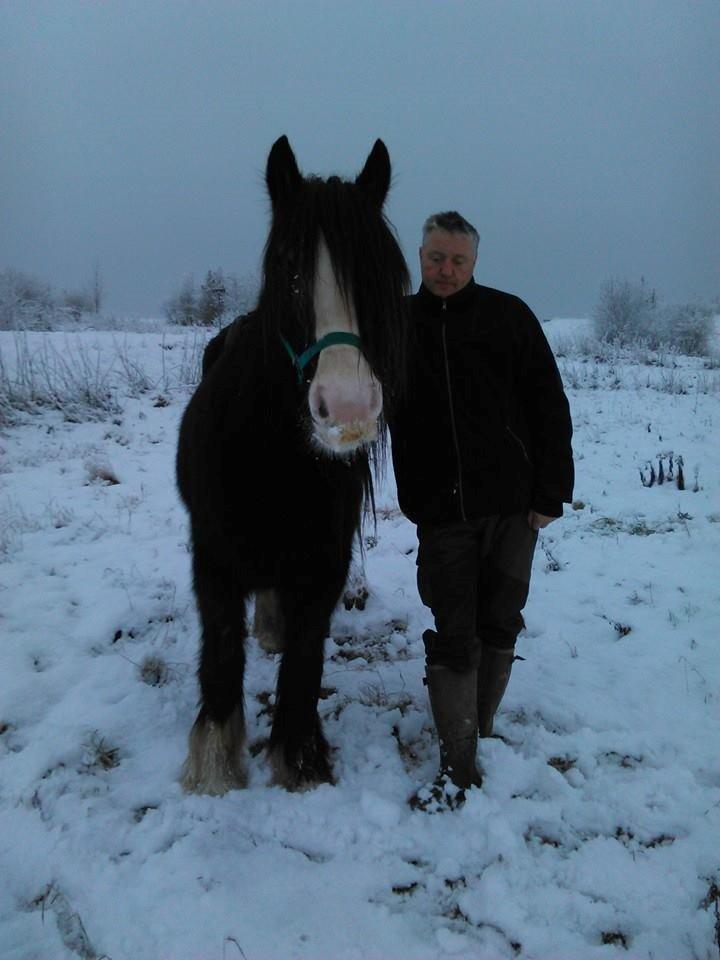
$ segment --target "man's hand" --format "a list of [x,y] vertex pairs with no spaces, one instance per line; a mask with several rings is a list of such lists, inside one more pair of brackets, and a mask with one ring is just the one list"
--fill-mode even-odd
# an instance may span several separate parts
[[545,527],[558,518],[546,516],[531,510],[528,515],[528,523],[533,530],[537,531]]

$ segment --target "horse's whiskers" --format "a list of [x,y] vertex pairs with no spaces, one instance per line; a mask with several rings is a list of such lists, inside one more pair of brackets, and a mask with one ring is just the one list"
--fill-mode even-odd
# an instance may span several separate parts
[[378,437],[378,424],[377,419],[328,426],[315,423],[313,433],[313,438],[317,447],[329,455],[344,456],[352,453],[360,448],[367,447],[374,443]]

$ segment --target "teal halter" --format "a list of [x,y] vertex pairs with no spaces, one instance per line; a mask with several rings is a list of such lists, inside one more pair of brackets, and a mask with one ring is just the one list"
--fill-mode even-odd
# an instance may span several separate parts
[[280,334],[280,338],[297,372],[298,383],[302,383],[304,369],[312,359],[328,346],[339,344],[346,344],[354,346],[361,350],[361,341],[359,336],[353,333],[336,331],[327,334],[314,343],[299,355],[295,353],[288,341]]

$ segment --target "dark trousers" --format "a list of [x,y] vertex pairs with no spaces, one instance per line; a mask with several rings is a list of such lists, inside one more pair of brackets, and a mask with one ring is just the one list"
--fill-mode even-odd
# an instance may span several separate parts
[[524,623],[521,612],[527,600],[533,555],[538,533],[530,528],[526,515],[484,517],[475,522],[418,524],[418,587],[422,602],[433,611],[437,636],[426,643],[427,663],[444,665],[461,671],[476,667],[480,660],[482,647],[486,645],[498,649],[512,649]]

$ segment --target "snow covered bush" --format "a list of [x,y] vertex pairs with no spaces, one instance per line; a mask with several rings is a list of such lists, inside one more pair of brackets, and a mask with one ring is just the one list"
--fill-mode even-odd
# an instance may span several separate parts
[[30,330],[47,331],[65,327],[74,327],[82,319],[90,315],[97,319],[102,301],[102,286],[97,269],[92,280],[85,289],[67,291],[57,295],[50,284],[17,270],[5,269],[0,272],[0,330]]
[[114,365],[115,358],[104,355],[97,345],[91,347],[84,339],[66,337],[61,346],[57,346],[52,334],[38,337],[25,331],[15,331],[11,343],[0,344],[0,425],[12,423],[15,411],[31,411],[43,407],[60,410],[68,421],[79,422],[117,415],[120,410],[115,384]]
[[48,330],[52,328],[58,307],[49,285],[19,271],[8,269],[0,271],[0,329],[27,329]]
[[198,311],[197,298],[193,279],[190,277],[185,279],[179,291],[172,295],[164,305],[164,312],[170,323],[185,326],[192,325],[197,322]]
[[698,302],[692,302],[684,304],[665,306],[659,312],[659,328],[664,335],[664,340],[669,343],[681,353],[688,356],[707,356],[710,351],[710,345],[713,327],[713,312],[710,307]]
[[96,313],[91,292],[80,291],[66,291],[62,297],[62,303],[70,317],[76,321],[80,320],[83,314],[90,313]]
[[603,285],[593,316],[593,329],[598,339],[623,344],[627,344],[640,339],[646,339],[652,331],[655,311],[655,300],[654,293],[649,293],[643,284],[624,279],[619,280],[613,279]]
[[197,305],[197,321],[204,326],[212,326],[217,325],[220,318],[225,311],[226,289],[222,269],[214,270],[209,270],[201,287]]
[[603,285],[593,316],[593,331],[598,340],[618,346],[643,347],[651,351],[669,350],[689,356],[708,356],[713,326],[713,311],[709,306],[696,302],[672,305],[659,303],[654,290],[649,290],[642,281],[638,283],[625,279],[608,281]]

